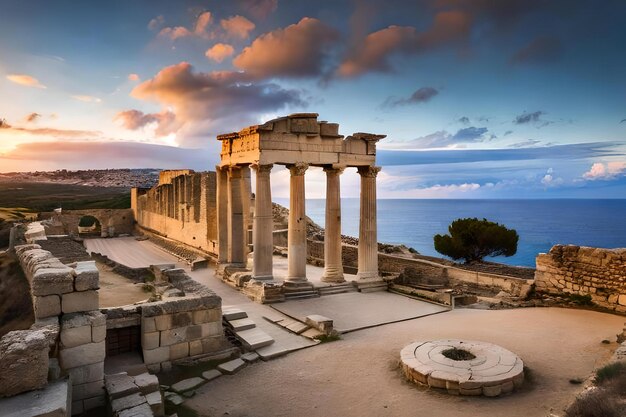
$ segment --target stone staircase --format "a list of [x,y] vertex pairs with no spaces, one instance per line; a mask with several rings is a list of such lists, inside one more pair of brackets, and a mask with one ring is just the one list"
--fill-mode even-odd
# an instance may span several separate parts
[[262,330],[256,326],[253,320],[249,319],[247,313],[239,308],[231,307],[224,307],[222,313],[224,325],[229,329],[236,339],[238,339],[246,350],[253,351],[274,343],[274,339]]
[[208,266],[208,255],[205,254],[197,250],[191,248],[179,242],[176,242],[159,236],[153,233],[148,233],[149,240],[157,245],[167,252],[181,259],[190,265],[193,270],[200,268],[204,268]]
[[317,289],[320,296],[332,295],[336,294],[352,292],[357,292],[358,290],[353,284],[349,282],[344,282],[346,283],[336,284],[329,286],[320,287]]

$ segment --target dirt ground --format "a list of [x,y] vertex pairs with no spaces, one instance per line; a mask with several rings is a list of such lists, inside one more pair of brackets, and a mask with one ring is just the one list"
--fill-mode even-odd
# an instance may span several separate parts
[[149,298],[150,293],[143,291],[143,283],[136,283],[111,271],[106,265],[99,263],[97,265],[100,273],[99,277],[100,283],[99,298],[100,308],[114,307],[132,304]]
[[[575,378],[588,378],[596,367],[606,361],[617,346],[615,336],[623,327],[624,317],[589,311],[553,308],[527,308],[501,311],[461,310],[345,334],[341,340],[309,348],[269,362],[259,362],[247,367],[236,375],[218,378],[199,389],[196,396],[185,403],[203,416],[404,416],[455,417],[477,416],[512,417],[545,417],[552,411],[560,413],[581,389],[581,385],[572,385],[569,380]],[[405,381],[398,367],[399,353],[402,347],[417,339],[463,338],[496,343],[518,354],[530,370],[526,385],[521,391],[501,398],[469,397],[456,397],[440,391],[423,388]],[[603,339],[611,340],[612,344],[602,344]]]

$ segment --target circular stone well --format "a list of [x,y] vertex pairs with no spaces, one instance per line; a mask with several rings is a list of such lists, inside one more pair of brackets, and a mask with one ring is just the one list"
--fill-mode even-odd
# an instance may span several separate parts
[[[515,354],[499,346],[489,343],[477,341],[467,341],[452,339],[444,340],[413,342],[401,350],[401,362],[404,373],[408,380],[433,387],[446,389],[449,393],[459,395],[483,395],[492,397],[511,392],[522,385],[524,378],[523,361]],[[468,352],[476,358],[468,360],[455,360],[447,358],[442,352],[455,348]]]

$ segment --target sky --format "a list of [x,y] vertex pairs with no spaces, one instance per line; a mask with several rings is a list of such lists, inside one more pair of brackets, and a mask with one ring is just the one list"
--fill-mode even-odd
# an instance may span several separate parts
[[[360,131],[388,135],[378,145],[378,196],[382,198],[626,198],[626,2],[619,0],[592,1],[538,0],[376,0],[350,1],[332,0],[130,1],[0,0],[0,172],[96,168],[188,168],[210,171],[219,160],[219,143],[215,136],[295,112],[317,112],[322,120],[339,123],[343,136]],[[307,197],[323,197],[325,184],[323,171],[311,168],[307,174]],[[272,174],[273,196],[288,197],[288,172],[276,166]],[[358,197],[359,178],[352,168],[342,175],[343,197]]]

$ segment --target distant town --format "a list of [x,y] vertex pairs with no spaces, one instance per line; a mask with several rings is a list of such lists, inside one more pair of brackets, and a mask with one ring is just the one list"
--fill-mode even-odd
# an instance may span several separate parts
[[0,173],[0,182],[5,183],[30,183],[34,182],[89,186],[94,187],[121,187],[126,188],[135,187],[148,188],[152,187],[158,183],[158,177],[159,169],[149,168],[143,168],[141,169],[118,169],[96,170],[82,170],[72,171],[68,170],[21,172]]

